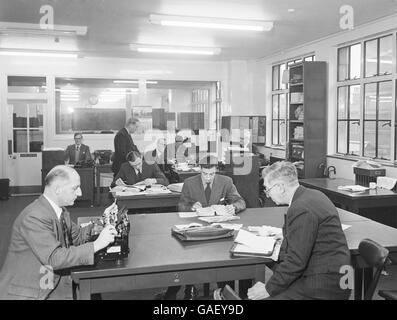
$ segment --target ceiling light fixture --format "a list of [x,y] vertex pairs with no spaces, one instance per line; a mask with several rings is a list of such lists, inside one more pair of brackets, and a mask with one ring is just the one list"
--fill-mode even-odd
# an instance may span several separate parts
[[216,55],[220,54],[221,50],[220,48],[196,47],[174,46],[147,45],[131,44],[130,49],[140,52],[147,53],[154,53],[177,54],[182,54],[203,55]]
[[15,56],[19,56],[40,57],[46,57],[65,58],[78,58],[78,54],[76,53],[53,52],[48,52],[28,51],[0,51],[0,55]]
[[244,20],[223,18],[201,17],[181,16],[150,14],[149,21],[154,24],[158,24],[166,26],[191,27],[198,28],[202,28],[219,29],[230,30],[253,31],[270,31],[273,27],[274,24],[273,21]]
[[[140,82],[137,80],[114,80],[113,83],[117,83],[121,84],[119,83],[128,84],[137,84]],[[158,83],[157,81],[145,80],[146,84],[156,84]]]
[[45,25],[38,24],[22,23],[4,22],[0,21],[0,33],[11,35],[28,35],[51,36],[83,36],[87,34],[87,26],[81,26],[59,25]]
[[78,54],[76,53],[53,52],[48,52],[28,51],[0,51],[0,55],[5,56],[15,56],[34,57],[38,57],[57,58],[78,58]]

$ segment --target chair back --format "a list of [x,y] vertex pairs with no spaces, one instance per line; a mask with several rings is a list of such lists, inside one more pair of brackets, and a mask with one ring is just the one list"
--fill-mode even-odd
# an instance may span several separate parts
[[381,245],[370,239],[363,239],[359,245],[359,252],[361,256],[370,268],[375,268],[375,273],[372,281],[368,288],[364,294],[364,300],[371,300],[379,280],[382,271],[385,265],[386,261],[388,257],[389,251]]

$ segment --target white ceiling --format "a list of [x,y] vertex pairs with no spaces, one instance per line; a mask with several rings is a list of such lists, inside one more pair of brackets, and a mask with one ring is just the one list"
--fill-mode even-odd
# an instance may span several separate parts
[[[94,56],[144,58],[163,58],[180,59],[180,56],[151,54],[134,52],[129,49],[129,43],[219,47],[223,50],[219,56],[204,58],[211,60],[254,59],[268,56],[274,53],[324,37],[341,31],[339,24],[340,17],[339,8],[346,3],[354,8],[354,22],[356,26],[390,15],[397,13],[397,0],[248,0],[105,0],[0,0],[0,21],[31,23],[39,23],[41,15],[38,11],[43,4],[51,4],[54,9],[55,24],[88,26],[88,32],[86,36],[75,39],[65,38],[56,43],[53,38],[40,39],[15,37],[0,35],[0,48],[26,48],[56,50],[80,50],[85,55]],[[261,20],[274,20],[274,29],[269,32],[249,32],[168,27],[151,24],[148,19],[150,14],[182,15]],[[294,14],[287,11],[291,8],[295,9]]]

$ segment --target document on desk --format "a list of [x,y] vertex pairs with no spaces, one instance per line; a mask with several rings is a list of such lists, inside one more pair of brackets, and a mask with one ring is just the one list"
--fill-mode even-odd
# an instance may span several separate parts
[[338,186],[338,190],[348,191],[355,192],[361,192],[365,191],[369,189],[368,187],[364,187],[360,185],[350,185],[348,186]]
[[266,237],[258,236],[246,230],[240,229],[236,237],[235,242],[238,244],[234,247],[233,254],[245,253],[247,254],[268,256],[272,255],[275,247],[276,241],[273,237]]

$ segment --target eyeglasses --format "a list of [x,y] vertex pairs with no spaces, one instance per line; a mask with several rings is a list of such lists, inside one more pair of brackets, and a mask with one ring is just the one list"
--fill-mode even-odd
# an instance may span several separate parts
[[275,184],[269,188],[264,187],[264,191],[267,197],[270,197],[269,192],[270,194],[271,189],[275,187],[275,186],[279,184],[277,183]]

